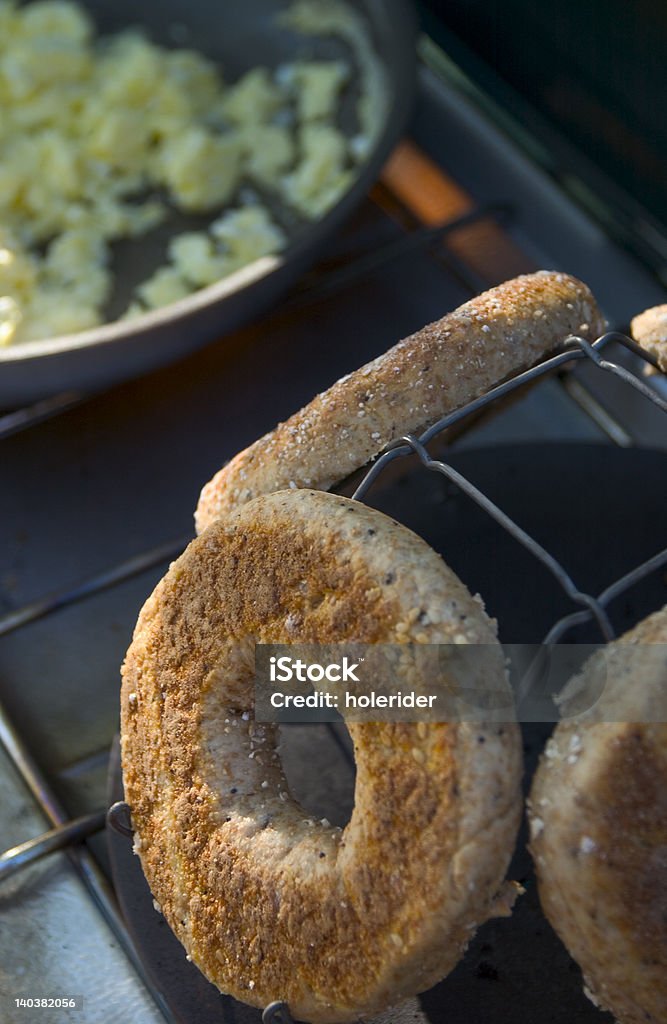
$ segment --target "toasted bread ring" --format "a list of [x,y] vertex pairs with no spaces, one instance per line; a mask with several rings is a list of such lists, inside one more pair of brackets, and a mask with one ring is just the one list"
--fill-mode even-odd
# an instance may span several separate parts
[[495,902],[511,855],[520,816],[521,746],[515,724],[350,723],[357,765],[354,812],[344,832],[311,820],[291,796],[276,753],[274,729],[254,722],[250,713],[254,641],[326,643],[354,639],[361,642],[462,642],[497,645],[494,625],[454,574],[421,539],[375,510],[331,494],[301,490],[265,495],[209,527],[174,564],[143,607],[122,673],[122,751],[125,794],[131,807],[137,847],[148,882],[171,927],[204,974],[223,991],[258,1007],[276,999],[287,1001],[294,1016],[314,1022],[352,1021],[429,987],[453,967],[479,924],[500,911]]
[[631,331],[633,339],[646,351],[657,359],[661,372],[667,372],[667,303],[646,310],[634,317],[631,323]]
[[529,805],[533,852],[543,910],[584,974],[588,994],[600,1007],[610,1010],[621,1024],[666,1024],[667,1016],[667,646],[667,608],[645,619],[639,626],[593,657],[564,693],[569,715],[586,706],[586,694],[596,695],[603,683],[602,695],[591,709],[569,722],[560,722],[546,749],[532,787]]
[[587,286],[563,273],[542,272],[513,279],[481,295],[394,346],[391,350],[339,381],[261,439],[237,455],[204,486],[195,515],[196,531],[200,532],[220,515],[260,494],[297,487],[327,490],[370,460],[388,443],[410,432],[420,432],[444,416],[558,348],[569,334],[580,334],[592,340],[604,330],[603,319]]

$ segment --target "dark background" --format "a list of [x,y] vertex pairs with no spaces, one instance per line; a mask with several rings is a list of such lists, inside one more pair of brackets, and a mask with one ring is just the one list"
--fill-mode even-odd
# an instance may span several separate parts
[[492,74],[481,84],[506,107],[512,104],[511,92],[515,91],[535,108],[547,125],[559,131],[634,200],[667,228],[667,4],[634,0],[470,0],[420,0],[422,23],[429,33],[472,76],[486,68]]

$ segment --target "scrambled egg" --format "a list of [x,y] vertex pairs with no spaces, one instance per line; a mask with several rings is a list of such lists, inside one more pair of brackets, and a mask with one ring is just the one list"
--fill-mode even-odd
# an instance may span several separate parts
[[289,238],[259,197],[272,198],[271,209],[292,210],[305,219],[321,216],[350,184],[356,160],[363,159],[383,120],[377,108],[370,46],[349,7],[333,0],[299,0],[283,16],[292,29],[307,34],[330,32],[345,37],[358,64],[363,85],[358,105],[359,135],[349,140],[336,123],[342,93],[351,78],[351,67],[343,60],[300,60],[276,69],[254,67],[232,86],[223,82],[219,68],[198,51],[161,48],[136,29],[99,39],[84,8],[69,0],[36,0],[18,7],[12,0],[0,2],[0,345],[73,333],[100,324],[113,287],[112,244],[117,238],[140,236],[166,221],[174,208],[190,213],[211,213],[214,219],[207,229],[171,237],[165,263],[137,288],[125,317],[173,302],[263,256],[282,250]]

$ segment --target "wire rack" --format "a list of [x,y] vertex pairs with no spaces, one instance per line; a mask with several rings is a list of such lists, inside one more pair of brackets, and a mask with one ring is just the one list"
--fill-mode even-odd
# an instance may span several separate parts
[[[577,361],[593,364],[600,372],[614,375],[667,413],[667,402],[637,374],[605,357],[604,348],[614,341],[640,358],[640,366],[657,365],[654,359],[623,334],[611,331],[591,344],[581,337],[567,337],[556,354],[439,420],[419,436],[410,435],[398,439],[373,462],[352,496],[362,502],[389,465],[396,460],[415,456],[426,470],[441,474],[474,501],[553,575],[571,603],[573,611],[555,622],[544,639],[545,649],[561,640],[575,626],[592,620],[606,642],[615,636],[607,610],[611,602],[667,563],[667,547],[596,595],[584,592],[553,555],[451,465],[430,455],[427,445],[455,427],[472,424],[480,413],[498,406],[503,398]],[[113,892],[96,859],[81,841],[108,824],[122,834],[131,835],[129,808],[122,804],[72,820],[54,794],[51,786],[0,702],[0,740],[14,765],[53,827],[47,833],[0,855],[0,881],[53,850],[63,848],[167,1022],[174,1019],[160,991],[148,977],[127,930]],[[502,224],[513,219],[513,209],[504,202],[477,206],[466,214],[436,226],[417,229],[388,244],[372,246],[369,251],[323,273],[307,278],[287,302],[296,308],[340,290],[419,248],[429,250],[472,295],[489,285],[441,243],[451,234],[477,222],[491,219]],[[123,583],[175,558],[192,538],[186,534],[126,560],[71,587],[54,592],[0,617],[0,638],[34,622]],[[66,392],[27,408],[0,417],[0,440],[60,414],[80,404],[87,396]],[[618,444],[628,443],[621,429],[586,391],[580,403]],[[291,1024],[286,1004],[277,1001],[264,1008],[263,1024]]]
[[[352,498],[362,502],[392,461],[416,456],[425,469],[442,475],[470,498],[552,574],[573,606],[573,610],[553,624],[542,642],[546,648],[562,640],[572,628],[586,622],[594,622],[603,640],[609,642],[615,635],[607,610],[610,603],[654,572],[667,566],[667,547],[659,551],[596,595],[583,591],[558,560],[479,489],[444,460],[432,457],[427,446],[454,426],[497,404],[501,399],[567,365],[583,361],[590,361],[600,372],[613,374],[667,414],[667,402],[638,374],[606,358],[603,350],[614,341],[641,358],[644,364],[658,368],[654,359],[623,334],[611,331],[591,343],[579,336],[569,336],[555,355],[495,387],[487,393],[440,419],[421,435],[405,435],[387,447],[365,473]],[[65,848],[142,978],[146,982],[167,1019],[170,1015],[154,985],[148,980],[121,917],[107,881],[91,854],[79,843],[103,825],[105,818],[101,812],[70,821],[63,808],[54,797],[47,781],[0,706],[0,738],[18,770],[54,825],[49,832],[0,856],[0,881],[48,852]],[[123,562],[76,585],[26,605],[0,619],[0,636],[6,635],[52,613],[126,581],[177,556],[191,538],[185,535]],[[107,824],[123,834],[132,835],[127,804],[114,804],[106,818]],[[290,1024],[289,1010],[284,1003],[274,1002],[263,1011],[263,1024]]]
[[615,639],[615,633],[606,610],[609,603],[646,576],[667,564],[667,547],[608,587],[600,595],[591,595],[582,591],[558,560],[473,484],[446,462],[433,458],[425,446],[465,418],[475,415],[506,396],[573,361],[589,360],[600,370],[615,375],[667,414],[667,402],[635,373],[603,356],[601,351],[611,342],[617,342],[657,370],[658,365],[656,360],[625,335],[618,332],[608,332],[592,343],[581,337],[572,335],[565,339],[562,350],[550,358],[523,372],[441,419],[419,436],[406,435],[389,445],[367,472],[352,496],[357,500],[363,500],[384,469],[394,460],[415,454],[426,469],[441,474],[470,498],[502,527],[553,575],[571,602],[581,608],[555,622],[542,642],[546,645],[554,645],[574,626],[594,619],[605,642]]
[[[56,796],[50,783],[0,701],[0,741],[15,768],[52,827],[49,831],[0,854],[0,882],[51,852],[63,850],[165,1019],[172,1023],[173,1016],[160,991],[146,972],[125,924],[115,894],[99,864],[83,841],[103,827],[107,819],[106,808],[73,820]],[[513,209],[506,203],[477,204],[462,216],[451,218],[438,225],[413,229],[394,241],[371,244],[366,252],[345,258],[338,267],[327,267],[305,276],[282,305],[297,310],[320,298],[341,292],[387,265],[421,249],[428,252],[444,265],[450,275],[473,295],[489,285],[441,243],[465,227],[491,219],[503,224],[513,218]],[[183,535],[119,563],[73,586],[58,590],[0,617],[0,637],[6,636],[30,624],[112,588],[168,562],[179,554],[191,539],[191,535]],[[57,417],[86,402],[90,396],[72,391],[54,395],[25,408],[0,415],[0,441]],[[287,1007],[275,1004],[265,1009],[267,1024],[290,1024]],[[129,818],[122,806],[111,813],[109,821],[120,832],[130,834]]]

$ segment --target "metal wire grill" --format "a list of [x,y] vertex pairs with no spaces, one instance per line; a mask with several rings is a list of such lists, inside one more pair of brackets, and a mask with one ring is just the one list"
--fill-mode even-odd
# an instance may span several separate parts
[[602,356],[600,351],[612,341],[619,343],[657,369],[657,361],[626,336],[618,332],[608,332],[593,343],[574,335],[567,338],[561,352],[514,377],[441,419],[418,437],[407,435],[392,443],[370,468],[353,494],[354,500],[362,500],[390,462],[414,454],[427,470],[439,473],[459,488],[499,524],[554,576],[568,598],[583,609],[562,618],[554,624],[543,641],[544,645],[553,645],[575,626],[591,620],[595,621],[605,642],[613,640],[615,633],[606,610],[609,603],[646,576],[667,564],[667,547],[616,581],[597,596],[582,592],[558,560],[473,484],[447,463],[431,457],[425,446],[453,425],[491,405],[503,397],[572,361],[588,359],[601,370],[613,374],[635,389],[667,414],[667,402],[636,374]]
[[[448,429],[489,408],[508,395],[572,362],[589,360],[601,371],[613,374],[667,414],[667,402],[637,374],[604,357],[601,351],[613,340],[656,368],[656,361],[622,333],[610,332],[591,343],[580,337],[569,336],[558,353],[444,417],[419,436],[407,435],[390,444],[369,468],[352,496],[362,502],[391,462],[415,455],[426,470],[439,473],[467,495],[552,574],[576,609],[554,623],[542,642],[547,647],[558,642],[575,626],[594,621],[604,642],[616,636],[607,611],[609,604],[651,574],[667,566],[667,547],[595,595],[582,591],[560,562],[470,481],[446,462],[431,456],[426,445],[442,436]],[[102,826],[102,817],[99,812],[71,822],[53,797],[48,784],[0,706],[0,739],[42,806],[48,809],[54,828],[41,837],[0,856],[0,880],[48,852],[66,847],[141,976],[143,971],[108,889],[108,885],[92,857],[83,848],[70,846]],[[72,587],[48,595],[0,618],[0,636],[6,635],[48,615],[126,581],[176,557],[191,539],[183,536],[127,560]],[[108,813],[107,824],[124,834],[131,835],[126,805],[118,804]],[[291,1024],[286,1005],[274,1002],[264,1010],[263,1024]],[[158,1005],[162,1003],[158,993],[154,992]]]
[[[123,920],[115,895],[97,861],[81,841],[101,827],[105,814],[99,810],[73,821],[55,794],[50,783],[0,701],[0,743],[52,827],[47,833],[4,853],[0,858],[0,882],[50,852],[63,849],[165,1019],[171,1023],[173,1017],[160,991],[146,973]],[[507,222],[514,211],[505,203],[477,205],[462,216],[445,220],[441,224],[407,232],[396,241],[378,244],[376,240],[366,251],[343,260],[339,268],[322,268],[304,279],[284,305],[297,309],[324,296],[343,291],[381,268],[417,250],[427,251],[447,268],[447,272],[473,294],[489,286],[489,282],[480,279],[441,245],[450,234],[475,223],[491,219]],[[0,617],[0,637],[6,636],[59,610],[72,606],[170,561],[179,554],[191,538],[182,536],[123,561],[72,586],[49,593]],[[50,397],[31,406],[0,415],[0,441],[52,419],[86,402],[89,396],[76,392],[67,392]],[[276,1003],[266,1011],[268,1022],[290,1024],[287,1009]],[[123,810],[108,820],[119,830],[123,830]]]
[[[607,607],[623,593],[667,564],[667,547],[596,595],[585,593],[557,559],[472,483],[444,461],[433,457],[426,447],[456,425],[472,422],[481,411],[494,408],[504,397],[572,363],[587,361],[602,372],[612,374],[667,413],[667,402],[637,374],[606,358],[602,350],[614,341],[656,368],[656,361],[622,333],[609,332],[591,344],[581,337],[568,337],[557,354],[500,385],[438,421],[419,437],[409,435],[396,440],[371,465],[352,497],[362,502],[392,461],[416,456],[425,469],[442,475],[472,499],[554,576],[573,606],[573,611],[554,623],[542,642],[547,647],[558,642],[575,626],[593,621],[606,642],[615,637]],[[54,827],[48,833],[0,856],[0,880],[51,850],[64,848],[167,1020],[172,1016],[160,993],[145,974],[106,879],[92,855],[79,842],[102,825],[103,815],[98,812],[72,821],[52,793],[51,786],[0,704],[0,741]],[[8,635],[61,609],[76,604],[171,560],[183,550],[191,536],[182,536],[126,560],[71,587],[56,591],[0,617],[0,636]],[[439,227],[420,230],[382,251],[371,253],[304,290],[305,300],[347,286],[351,279],[374,271],[379,265],[419,246],[441,241],[447,234],[484,217],[507,217],[510,211],[500,204],[482,208]],[[82,396],[67,394],[0,419],[0,439],[67,410],[82,401]],[[288,1009],[283,1003],[273,1003],[263,1011],[264,1024],[291,1024]],[[123,833],[130,833],[126,808],[121,804],[109,816],[108,823]],[[294,302],[302,303],[298,293]]]

